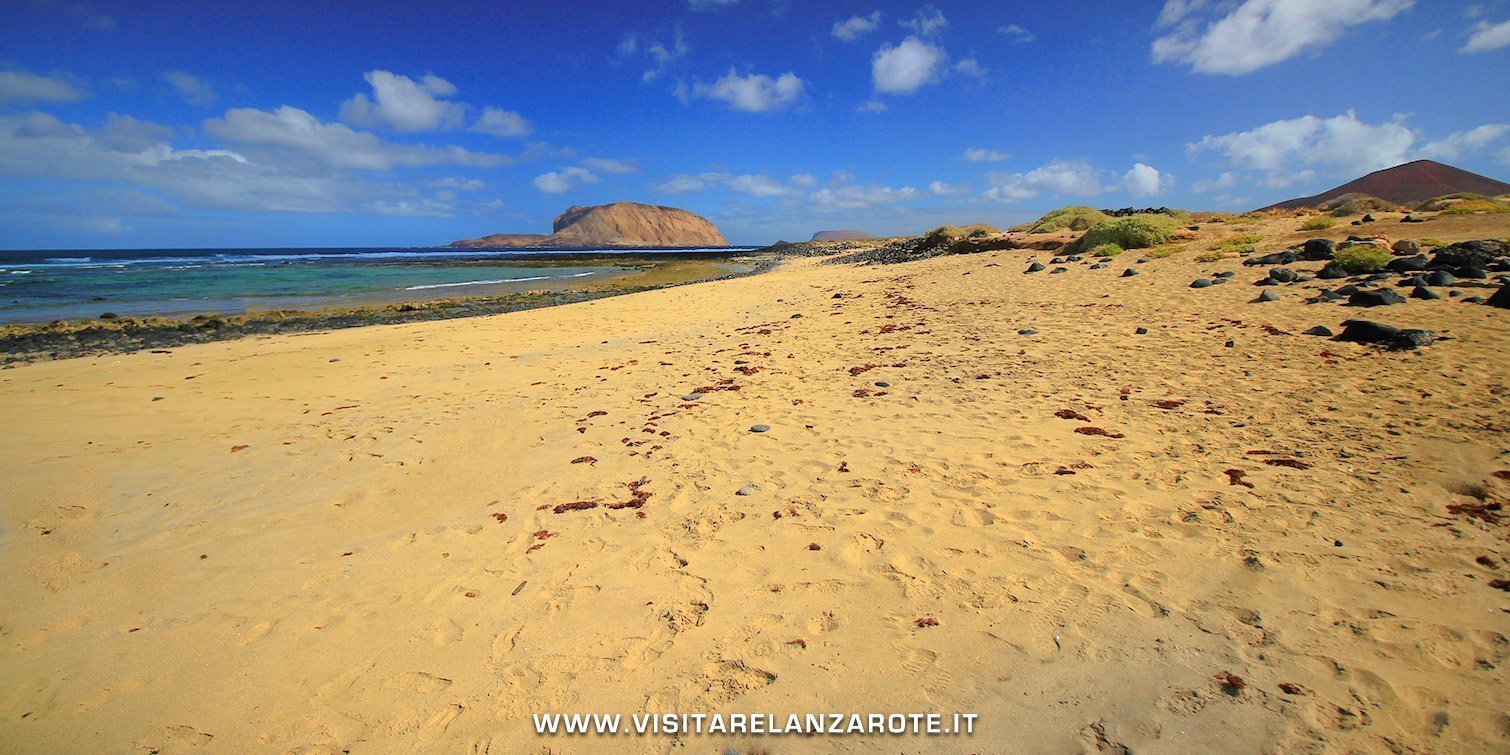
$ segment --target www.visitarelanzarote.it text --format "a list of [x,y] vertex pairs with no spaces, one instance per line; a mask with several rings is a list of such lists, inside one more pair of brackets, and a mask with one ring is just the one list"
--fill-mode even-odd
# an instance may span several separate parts
[[698,713],[630,714],[627,727],[622,714],[547,713],[533,715],[535,733],[541,735],[599,735],[670,736],[693,734],[813,735],[973,735],[978,713],[794,713],[785,715],[766,713]]

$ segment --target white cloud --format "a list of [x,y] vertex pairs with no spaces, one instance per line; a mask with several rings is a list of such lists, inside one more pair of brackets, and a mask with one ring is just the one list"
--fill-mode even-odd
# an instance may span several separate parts
[[1156,22],[1156,26],[1160,28],[1170,26],[1183,20],[1190,14],[1206,5],[1206,0],[1167,0],[1161,11],[1160,15]]
[[1092,197],[1112,191],[1116,187],[1104,186],[1100,181],[1103,172],[1082,161],[1054,160],[1027,173],[1002,174],[993,172],[987,175],[994,185],[982,194],[987,198],[1006,203],[1033,198],[1045,193],[1049,194]]
[[707,182],[694,176],[688,175],[676,175],[661,183],[652,185],[652,189],[662,193],[679,195],[699,193],[705,191],[708,187]]
[[484,109],[482,114],[468,130],[475,132],[488,134],[502,138],[509,138],[526,136],[533,131],[532,125],[519,113],[489,106]]
[[674,194],[688,194],[699,193],[718,186],[739,195],[760,198],[788,197],[797,195],[802,190],[817,185],[818,181],[812,174],[800,173],[793,175],[787,182],[762,174],[747,174],[737,175],[721,172],[707,172],[697,175],[678,174],[650,188],[663,193]]
[[857,112],[868,113],[876,113],[888,111],[887,105],[881,100],[872,98],[862,103],[855,108]]
[[246,108],[228,109],[223,118],[207,120],[203,125],[206,131],[215,137],[264,149],[297,153],[337,168],[386,171],[396,166],[417,166],[449,164],[483,167],[494,167],[511,163],[513,158],[503,155],[473,152],[454,146],[409,145],[386,142],[370,132],[358,131],[341,124],[323,123],[307,112],[290,106],[282,106],[271,112]]
[[953,69],[963,74],[979,78],[985,76],[988,72],[973,58],[969,58],[958,61]]
[[486,188],[487,184],[481,180],[475,179],[462,179],[454,177],[445,178],[427,181],[426,185],[432,188],[449,189],[453,189],[463,191],[476,191]]
[[1494,123],[1459,131],[1437,140],[1422,142],[1422,135],[1405,124],[1403,115],[1379,124],[1363,123],[1351,112],[1325,119],[1310,115],[1268,123],[1251,130],[1203,137],[1200,141],[1186,145],[1187,153],[1193,157],[1206,151],[1218,154],[1223,162],[1235,168],[1262,171],[1264,184],[1274,189],[1305,182],[1322,174],[1341,177],[1354,177],[1421,158],[1451,160],[1488,149],[1510,135],[1510,124]]
[[[1414,0],[1247,0],[1220,19],[1212,20],[1213,14],[1204,12],[1206,3],[1183,0],[1168,0],[1160,17],[1160,26],[1176,26],[1171,32],[1156,39],[1152,46],[1154,62],[1187,62],[1196,72],[1233,75],[1245,74],[1289,59],[1309,50],[1324,48],[1334,42],[1350,27],[1372,22],[1385,21],[1412,7]],[[1232,7],[1224,2],[1213,9],[1219,13]]]
[[970,186],[963,184],[953,185],[940,181],[934,181],[929,184],[929,190],[932,194],[940,196],[954,196],[966,194],[970,192]]
[[1204,180],[1195,182],[1192,186],[1192,190],[1197,193],[1204,193],[1215,190],[1223,190],[1235,186],[1239,180],[1237,174],[1233,172],[1228,171],[1222,173],[1215,179]]
[[1492,24],[1486,21],[1479,22],[1474,28],[1467,43],[1460,51],[1465,53],[1490,51],[1510,46],[1510,19],[1496,24]]
[[963,159],[970,162],[1001,162],[1010,158],[1010,154],[1000,151],[983,148],[971,148],[965,150],[962,154]]
[[202,107],[208,106],[214,103],[217,97],[213,87],[201,78],[185,71],[167,71],[162,76],[174,90],[177,95],[189,104]]
[[23,71],[0,71],[0,104],[27,102],[73,102],[81,100],[87,96],[85,92],[59,77],[46,77]]
[[809,195],[809,202],[815,210],[824,211],[865,209],[875,205],[893,204],[917,196],[919,191],[911,187],[893,188],[874,185],[868,186],[846,185],[833,188],[826,188],[816,191]]
[[832,27],[832,36],[845,41],[852,41],[877,29],[882,15],[880,11],[875,11],[867,17],[855,16],[843,21],[837,22]]
[[949,23],[940,10],[931,4],[923,7],[913,19],[899,22],[902,27],[913,29],[918,34],[926,36],[935,34],[946,28]]
[[874,53],[872,65],[874,91],[901,94],[910,93],[938,79],[946,59],[946,54],[942,48],[924,42],[915,37],[908,37],[896,46],[884,45]]
[[669,42],[651,38],[632,31],[625,33],[617,47],[617,52],[621,58],[637,57],[641,56],[647,58],[651,64],[642,74],[642,81],[649,82],[660,77],[674,62],[690,53],[691,49],[687,44],[682,30],[678,28]]
[[747,112],[763,112],[782,109],[796,101],[803,92],[805,84],[802,79],[789,72],[775,78],[757,73],[742,77],[731,68],[729,73],[712,84],[696,83],[688,91],[684,88],[680,90],[685,99],[700,98],[722,100],[734,109]]
[[1456,160],[1469,153],[1479,151],[1498,141],[1510,133],[1510,124],[1486,124],[1469,130],[1456,132],[1442,139],[1433,141],[1423,145],[1418,154],[1423,158],[1439,160]]
[[601,179],[586,169],[575,167],[569,167],[558,171],[552,171],[535,177],[532,182],[534,186],[542,192],[550,194],[557,194],[567,192],[579,184],[596,183]]
[[342,103],[339,117],[346,123],[366,128],[388,125],[401,132],[416,132],[460,127],[465,116],[466,105],[441,99],[456,94],[454,85],[442,78],[427,73],[418,83],[408,77],[381,70],[365,72],[364,77],[373,89],[373,98],[361,93]]
[[64,122],[46,113],[30,113],[0,117],[0,176],[39,176],[125,183],[168,194],[183,204],[217,209],[301,213],[363,212],[367,213],[448,215],[455,210],[421,194],[409,184],[370,181],[328,169],[301,156],[257,159],[237,151],[218,149],[176,149],[162,139],[172,136],[173,129],[123,116],[112,116],[102,128],[94,129]]
[[1031,32],[1022,26],[1015,24],[1010,24],[999,27],[999,33],[1006,35],[1013,44],[1021,44],[1033,42],[1035,38]]
[[632,174],[639,173],[639,168],[633,160],[622,160],[610,158],[586,157],[581,160],[582,165],[599,173],[622,174]]
[[1187,152],[1193,156],[1204,151],[1218,152],[1231,166],[1276,174],[1301,166],[1324,166],[1343,174],[1358,175],[1406,162],[1416,138],[1415,134],[1398,119],[1376,125],[1362,122],[1351,112],[1326,119],[1311,115],[1268,123],[1251,130],[1216,136],[1208,135],[1198,142],[1187,145]]
[[1172,184],[1172,177],[1163,173],[1151,166],[1138,162],[1123,177],[1124,188],[1133,199],[1140,199],[1158,195],[1168,189]]

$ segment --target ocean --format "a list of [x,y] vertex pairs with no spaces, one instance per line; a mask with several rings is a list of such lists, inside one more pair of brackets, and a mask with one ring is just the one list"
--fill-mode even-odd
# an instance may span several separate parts
[[37,323],[114,314],[123,317],[233,314],[272,309],[318,309],[327,307],[509,294],[536,288],[566,288],[627,273],[653,259],[730,256],[748,248],[599,250],[364,249],[289,248],[277,249],[38,251],[0,251],[0,323]]

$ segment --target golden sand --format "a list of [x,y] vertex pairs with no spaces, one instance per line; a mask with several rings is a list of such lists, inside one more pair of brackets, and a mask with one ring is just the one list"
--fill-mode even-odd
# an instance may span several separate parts
[[[445,752],[735,750],[1046,752],[1126,748],[1160,751],[1502,751],[1510,732],[1505,677],[1510,595],[1488,583],[1509,576],[1505,527],[1448,512],[1448,505],[1507,498],[1507,367],[1510,313],[1445,298],[1368,311],[1300,303],[1300,289],[1278,288],[1282,302],[1249,305],[1258,271],[1181,254],[1119,279],[1133,252],[1104,270],[1023,276],[1028,252],[997,252],[876,268],[790,262],[774,273],[499,316],[198,345],[155,353],[38,363],[0,372],[0,560],[0,748],[6,751]],[[974,737],[536,737],[531,712],[976,712]],[[1418,352],[1394,353],[1299,334],[1356,315],[1451,336]],[[1190,279],[1213,270],[1239,270],[1234,283],[1192,292]]]

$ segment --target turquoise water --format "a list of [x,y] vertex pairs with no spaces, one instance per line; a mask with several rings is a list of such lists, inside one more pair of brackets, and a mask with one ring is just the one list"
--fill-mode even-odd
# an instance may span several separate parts
[[532,255],[489,251],[335,250],[136,250],[97,252],[0,252],[0,323],[24,323],[99,316],[107,311],[122,316],[178,316],[194,314],[235,314],[264,309],[308,309],[346,305],[507,294],[534,288],[563,288],[628,272],[631,267],[602,264],[600,256],[591,261],[564,259],[526,261]]

